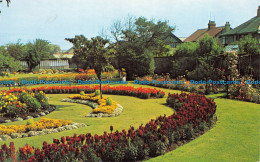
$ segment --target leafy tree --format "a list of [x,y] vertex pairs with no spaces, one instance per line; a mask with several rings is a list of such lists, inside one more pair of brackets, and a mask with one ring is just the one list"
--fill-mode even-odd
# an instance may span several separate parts
[[25,59],[28,65],[29,71],[32,71],[35,67],[39,65],[40,63],[41,58],[40,53],[37,49],[35,45],[36,44],[30,43],[29,43],[26,45],[28,49],[27,54],[25,57]]
[[[192,71],[187,74],[189,79],[193,79],[200,80],[202,79],[207,81],[210,79],[216,78],[215,77],[215,68],[214,66],[217,59],[219,59],[218,56],[221,50],[221,48],[218,44],[216,40],[212,37],[210,37],[207,33],[200,41],[199,39],[198,45],[195,52],[194,56],[196,59],[196,69]],[[208,84],[206,84],[206,93],[209,93],[210,88]]]
[[29,71],[32,71],[33,69],[34,68],[40,64],[40,60],[43,59],[49,59],[56,58],[52,55],[51,50],[51,45],[48,41],[40,39],[36,39],[33,43],[30,42],[25,45],[27,49],[27,53],[25,57],[25,59],[27,62],[29,69]]
[[43,59],[49,59],[54,58],[54,57],[51,52],[52,52],[51,49],[51,45],[47,40],[37,39],[36,39],[33,44],[35,47],[35,48],[39,54],[40,58]]
[[[167,21],[159,21],[155,23],[153,20],[147,20],[146,18],[142,17],[135,19],[133,17],[129,17],[125,24],[127,25],[122,25],[122,22],[119,21],[115,22],[111,28],[111,33],[113,37],[116,42],[115,45],[117,53],[117,57],[119,58],[119,68],[125,68],[127,72],[127,77],[131,79],[135,75],[146,75],[151,73],[154,69],[154,64],[153,57],[149,54],[152,53],[152,56],[157,56],[161,54],[169,51],[169,50],[163,41],[166,37],[166,35],[173,31],[174,27],[169,26]],[[138,63],[140,58],[151,59],[148,64],[143,65]]]
[[259,47],[260,42],[255,38],[254,38],[251,36],[247,36],[243,39],[240,39],[239,43],[238,41],[239,47],[239,51],[240,53],[244,53],[250,55],[259,55],[260,53],[260,45]]
[[16,61],[15,58],[12,57],[5,48],[6,47],[2,46],[0,48],[0,69],[1,73],[7,70],[12,71],[10,72],[15,72],[21,69],[22,69],[22,67],[19,61]]
[[59,45],[52,44],[48,45],[50,46],[50,53],[51,55],[55,53],[60,53],[61,51],[61,49]]
[[197,65],[196,52],[198,47],[198,43],[196,42],[185,42],[185,43],[178,45],[175,52],[174,56],[173,67],[171,71],[172,71],[173,77],[176,77],[180,75],[187,75],[187,72],[194,70],[194,66],[195,68]]
[[89,40],[82,35],[78,36],[74,36],[76,37],[72,39],[65,39],[67,40],[73,44],[74,52],[78,57],[84,58],[84,59],[89,67],[95,69],[96,74],[100,82],[100,93],[102,99],[102,92],[101,75],[103,71],[104,73],[105,68],[109,63],[108,59],[111,51],[110,50],[108,47],[108,45],[109,41],[98,36],[98,37],[91,38],[91,40]]
[[252,61],[252,56],[260,55],[260,41],[259,41],[255,38],[254,38],[251,36],[246,36],[244,39],[240,39],[238,43],[239,47],[239,52],[242,54],[247,54],[245,55],[249,56],[249,66],[246,67],[245,70],[247,74],[251,74],[251,76],[253,72]]
[[12,44],[8,44],[6,48],[7,48],[8,53],[17,60],[23,60],[25,57],[27,51],[26,46],[19,42],[19,41],[15,44],[11,43]]
[[88,62],[87,64],[88,60],[86,58],[88,54],[88,52],[87,54],[89,41],[84,35],[80,35],[78,36],[74,36],[76,37],[71,39],[69,38],[64,39],[72,43],[73,45],[74,56],[72,58],[72,62],[76,64],[77,66],[80,65],[84,68],[82,69],[87,69],[88,67]]

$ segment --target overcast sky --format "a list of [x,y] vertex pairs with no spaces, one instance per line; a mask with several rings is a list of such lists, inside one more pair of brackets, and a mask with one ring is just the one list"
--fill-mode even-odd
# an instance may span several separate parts
[[5,45],[9,43],[16,43],[20,38],[22,43],[35,40],[37,38],[47,40],[53,44],[60,45],[62,49],[69,49],[72,45],[63,39],[68,38],[72,38],[76,35],[82,34],[89,38],[99,35],[103,29],[108,29],[115,20],[126,18],[129,14],[136,17],[143,16],[149,19],[154,18],[157,20],[168,20],[170,25],[177,27],[174,33],[177,37],[187,37],[198,29],[206,28],[211,14],[211,20],[215,20],[217,26],[223,26],[228,20],[233,28],[256,16],[258,7],[260,4],[260,0],[12,0],[8,9],[5,2],[0,3],[0,45]]

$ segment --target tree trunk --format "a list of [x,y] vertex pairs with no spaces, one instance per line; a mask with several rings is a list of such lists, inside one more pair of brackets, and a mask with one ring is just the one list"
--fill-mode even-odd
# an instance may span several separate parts
[[99,81],[100,85],[100,96],[102,100],[102,87],[101,80],[101,76],[98,76]]

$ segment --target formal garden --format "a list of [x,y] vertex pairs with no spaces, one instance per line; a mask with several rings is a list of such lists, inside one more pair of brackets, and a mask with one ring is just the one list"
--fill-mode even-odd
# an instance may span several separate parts
[[[77,65],[77,68],[63,69],[41,69],[39,65],[42,59],[53,59],[52,54],[56,47],[44,40],[38,39],[31,43],[24,44],[18,43],[0,47],[0,66],[1,70],[0,89],[0,161],[80,161],[217,161],[259,161],[260,86],[259,55],[259,41],[251,37],[247,37],[238,41],[239,51],[226,52],[216,39],[207,35],[197,42],[182,43],[173,49],[163,41],[166,34],[175,30],[165,21],[154,22],[143,17],[134,19],[129,20],[129,26],[119,28],[115,23],[110,32],[116,41],[112,43],[108,40],[99,36],[89,39],[82,35],[78,35],[73,38],[66,38],[73,46],[74,55],[70,61]],[[163,68],[164,73],[156,73],[156,68],[163,65],[154,64],[156,56],[165,57],[170,64],[169,68]],[[20,66],[21,59],[27,63],[26,67]]]

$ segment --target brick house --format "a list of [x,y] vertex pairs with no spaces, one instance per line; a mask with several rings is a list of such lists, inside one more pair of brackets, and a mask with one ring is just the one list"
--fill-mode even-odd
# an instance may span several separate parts
[[209,21],[208,26],[208,28],[200,29],[199,29],[192,34],[183,41],[186,42],[194,42],[198,41],[203,38],[205,34],[209,34],[208,35],[217,39],[219,39],[219,36],[224,33],[230,30],[231,29],[230,26],[229,22],[226,22],[225,26],[216,27],[216,25],[215,21]]
[[237,41],[241,38],[243,38],[246,36],[251,36],[258,39],[260,42],[260,7],[259,5],[257,12],[257,16],[256,16],[242,24],[235,28],[227,32],[220,35],[221,41],[222,39],[222,44],[226,46],[231,44],[236,41]]

